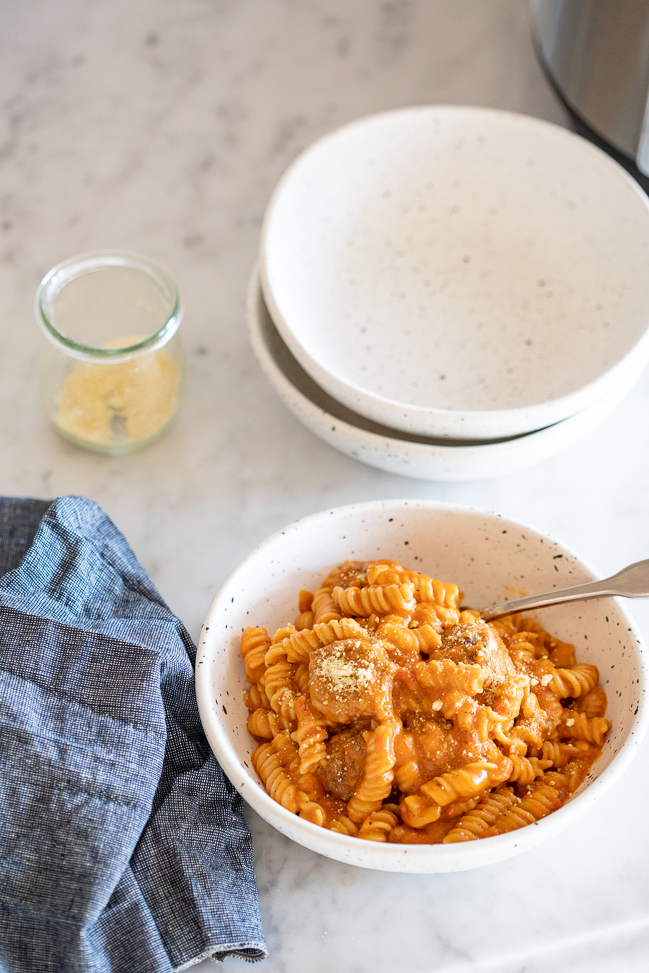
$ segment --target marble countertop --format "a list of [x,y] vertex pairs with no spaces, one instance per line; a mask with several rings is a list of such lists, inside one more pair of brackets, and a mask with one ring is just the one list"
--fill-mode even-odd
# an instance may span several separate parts
[[[302,148],[335,125],[375,110],[421,103],[465,103],[513,109],[565,124],[565,117],[534,58],[523,0],[268,0],[23,0],[0,5],[0,292],[4,300],[0,320],[0,481],[2,493],[43,497],[80,492],[99,502],[120,527],[172,608],[196,637],[210,600],[230,570],[261,540],[295,518],[336,505],[378,498],[430,498],[472,505],[527,522],[571,545],[604,574],[649,555],[649,374],[645,375],[614,413],[569,450],[518,475],[465,484],[421,482],[382,473],[335,452],[301,426],[278,400],[253,359],[245,334],[244,301],[265,205],[281,172]],[[617,972],[649,970],[649,896],[646,879],[649,740],[626,775],[586,818],[551,843],[500,865],[455,875],[409,876],[368,872],[323,859],[291,843],[250,812],[269,958],[257,967],[261,973],[428,973]],[[169,267],[184,294],[188,378],[184,405],[173,428],[156,446],[116,460],[81,452],[58,438],[39,408],[35,367],[39,339],[31,306],[38,281],[53,264],[78,252],[110,246],[144,253]],[[636,601],[632,611],[649,637],[649,604]],[[227,960],[228,970],[244,969],[242,960]]]

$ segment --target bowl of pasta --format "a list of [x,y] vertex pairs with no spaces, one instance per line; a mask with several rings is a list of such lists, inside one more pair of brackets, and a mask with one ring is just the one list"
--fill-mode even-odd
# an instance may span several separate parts
[[210,606],[201,634],[196,667],[197,698],[207,738],[224,771],[251,807],[283,834],[315,852],[356,866],[400,872],[429,873],[470,869],[517,855],[570,825],[597,801],[629,764],[646,730],[647,655],[639,630],[615,598],[556,606],[526,616],[514,615],[486,624],[477,610],[505,599],[593,580],[597,576],[576,554],[533,529],[489,513],[428,501],[379,501],[324,511],[294,523],[260,544],[228,578]]

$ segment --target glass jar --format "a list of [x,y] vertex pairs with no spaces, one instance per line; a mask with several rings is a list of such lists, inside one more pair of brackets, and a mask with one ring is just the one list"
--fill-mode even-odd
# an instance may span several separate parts
[[164,270],[143,257],[119,251],[98,251],[71,258],[54,267],[41,282],[35,298],[35,315],[44,335],[39,360],[39,387],[42,404],[59,433],[74,444],[98,452],[117,456],[147,445],[159,437],[171,422],[180,402],[184,370],[184,359],[178,329],[184,311],[176,285]]

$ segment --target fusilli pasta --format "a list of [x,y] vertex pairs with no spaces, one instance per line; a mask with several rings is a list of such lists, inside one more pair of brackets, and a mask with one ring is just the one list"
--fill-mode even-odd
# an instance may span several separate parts
[[527,826],[559,808],[579,787],[601,752],[610,724],[596,666],[576,661],[573,646],[556,639],[531,619],[511,615],[486,625],[475,612],[461,608],[459,587],[410,570],[393,560],[349,561],[332,570],[315,593],[300,590],[295,620],[270,635],[264,627],[247,627],[241,637],[241,651],[250,687],[245,696],[249,731],[258,742],[251,761],[269,794],[290,812],[339,834],[379,842],[453,843],[485,838]]

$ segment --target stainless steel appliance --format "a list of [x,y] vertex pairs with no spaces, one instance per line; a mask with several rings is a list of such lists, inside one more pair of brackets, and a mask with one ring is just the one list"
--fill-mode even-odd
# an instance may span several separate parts
[[595,141],[602,140],[605,147],[623,154],[621,159],[646,188],[649,175],[649,0],[530,0],[533,35],[539,56],[553,84],[577,121]]

